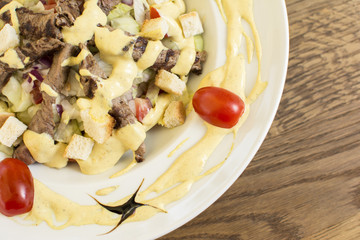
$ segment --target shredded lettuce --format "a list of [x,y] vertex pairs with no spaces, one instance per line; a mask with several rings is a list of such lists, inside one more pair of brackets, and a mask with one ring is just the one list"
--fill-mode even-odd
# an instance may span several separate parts
[[124,31],[128,32],[132,34],[138,34],[140,30],[140,25],[135,21],[133,17],[129,16],[125,16],[111,20],[111,26],[115,28],[120,29]]
[[33,104],[32,102],[32,98],[30,94],[25,92],[18,81],[17,81],[15,77],[11,77],[9,81],[4,87],[2,90],[3,96],[4,94],[12,105],[10,108],[12,112],[22,112],[24,111]]
[[81,134],[78,123],[76,120],[71,120],[68,124],[62,123],[60,123],[57,130],[54,135],[54,140],[64,143],[69,143],[72,136],[75,134],[81,135]]
[[108,21],[112,21],[114,19],[122,17],[128,15],[130,15],[130,12],[133,8],[125,4],[121,3],[120,3],[110,12],[107,18],[108,18]]

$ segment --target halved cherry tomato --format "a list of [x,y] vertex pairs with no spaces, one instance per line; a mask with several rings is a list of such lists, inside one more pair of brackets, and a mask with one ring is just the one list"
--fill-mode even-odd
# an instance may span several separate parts
[[149,99],[137,98],[135,98],[135,105],[136,113],[136,117],[138,120],[138,121],[142,122],[142,121],[148,113],[152,107],[152,105]]
[[31,173],[27,165],[21,161],[17,159],[13,158],[5,158],[0,164],[0,211],[2,214],[10,217],[28,212],[32,209],[34,198],[34,187],[33,178]]
[[[161,16],[158,10],[155,8],[151,6],[150,9],[150,18],[153,19],[160,18]],[[168,38],[169,36],[167,33],[164,37],[164,38]]]
[[150,17],[151,19],[160,18],[161,16],[157,9],[151,6],[150,9]]
[[195,93],[192,101],[195,112],[197,112],[202,119],[211,124],[218,127],[225,128],[231,128],[235,126],[238,122],[240,118],[244,113],[245,105],[241,98],[237,95],[232,92],[227,90],[223,88],[215,87],[205,87],[201,88]]

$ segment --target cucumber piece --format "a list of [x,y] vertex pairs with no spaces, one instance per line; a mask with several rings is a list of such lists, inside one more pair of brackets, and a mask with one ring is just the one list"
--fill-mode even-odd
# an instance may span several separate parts
[[140,29],[140,25],[130,16],[125,16],[111,20],[111,26],[115,28],[120,29],[124,31],[128,32],[135,35],[139,33]]
[[199,51],[200,52],[204,50],[204,41],[202,35],[197,35],[195,36],[194,37],[195,47],[196,51]]
[[108,21],[112,21],[114,19],[125,16],[126,15],[130,15],[128,14],[133,8],[125,4],[121,3],[120,3],[110,12],[107,18],[108,18]]

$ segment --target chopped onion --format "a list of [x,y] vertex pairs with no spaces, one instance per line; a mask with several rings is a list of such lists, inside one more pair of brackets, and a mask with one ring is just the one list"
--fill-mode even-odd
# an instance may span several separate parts
[[31,70],[30,73],[31,74],[37,78],[37,80],[41,81],[42,82],[44,80],[40,73],[36,70],[34,69],[35,70]]
[[142,0],[134,0],[134,13],[136,22],[140,25],[144,25],[143,24],[145,20],[145,17],[146,13],[144,4]]
[[31,78],[29,78],[30,80],[29,82],[28,80],[23,82],[21,85],[23,89],[26,93],[30,93],[32,91],[34,83],[31,81]]
[[121,2],[127,5],[132,6],[133,4],[133,0],[121,0]]
[[63,111],[64,113],[64,110],[62,106],[63,105],[57,104],[56,107],[57,112],[61,118]]

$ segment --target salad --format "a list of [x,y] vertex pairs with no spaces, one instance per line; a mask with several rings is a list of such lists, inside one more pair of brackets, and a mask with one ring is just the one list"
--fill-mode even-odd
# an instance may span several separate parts
[[[0,161],[0,212],[9,217],[24,213],[23,217],[37,225],[45,221],[52,229],[94,224],[118,227],[123,221],[143,221],[161,212],[166,213],[167,206],[187,195],[195,182],[220,168],[225,160],[205,172],[205,164],[226,135],[236,133],[249,114],[251,102],[265,89],[266,83],[260,79],[261,47],[252,12],[252,0],[217,0],[218,7],[228,25],[227,60],[223,66],[211,72],[204,77],[197,92],[191,98],[187,86],[190,73],[200,74],[206,57],[201,34],[204,30],[199,15],[196,11],[187,12],[183,0],[126,0],[120,1],[102,0],[14,1],[0,1],[0,16],[1,22],[0,39],[3,44],[0,56],[1,115],[0,140],[2,151],[13,157]],[[75,202],[54,191],[38,180],[33,178],[26,164],[41,163],[54,168],[63,168],[70,162],[76,162],[84,174],[99,174],[113,167],[125,152],[133,151],[133,162],[144,162],[146,133],[156,125],[172,128],[182,125],[186,117],[186,105],[192,106],[197,114],[205,121],[206,130],[204,135],[188,149],[181,153],[161,175],[144,190],[139,186],[134,194],[106,205],[95,198],[95,206]],[[259,62],[257,80],[249,96],[245,96],[245,61],[240,49],[242,36],[248,37],[241,25],[240,19],[244,19],[250,24],[254,39],[246,38],[249,63],[255,50]]]
[[173,128],[183,124],[186,118],[185,107],[190,100],[186,84],[190,73],[201,74],[203,63],[206,59],[206,53],[203,49],[203,28],[198,12],[185,13],[185,7],[182,1],[138,0],[55,0],[42,1],[32,0],[1,0],[0,5],[0,92],[0,151],[27,164],[41,163],[51,167],[62,168],[70,161],[77,161],[84,174],[99,174],[114,166],[124,153],[129,150],[134,151],[134,159],[138,162],[144,161],[146,148],[144,142],[148,130],[158,124],[168,128]]

